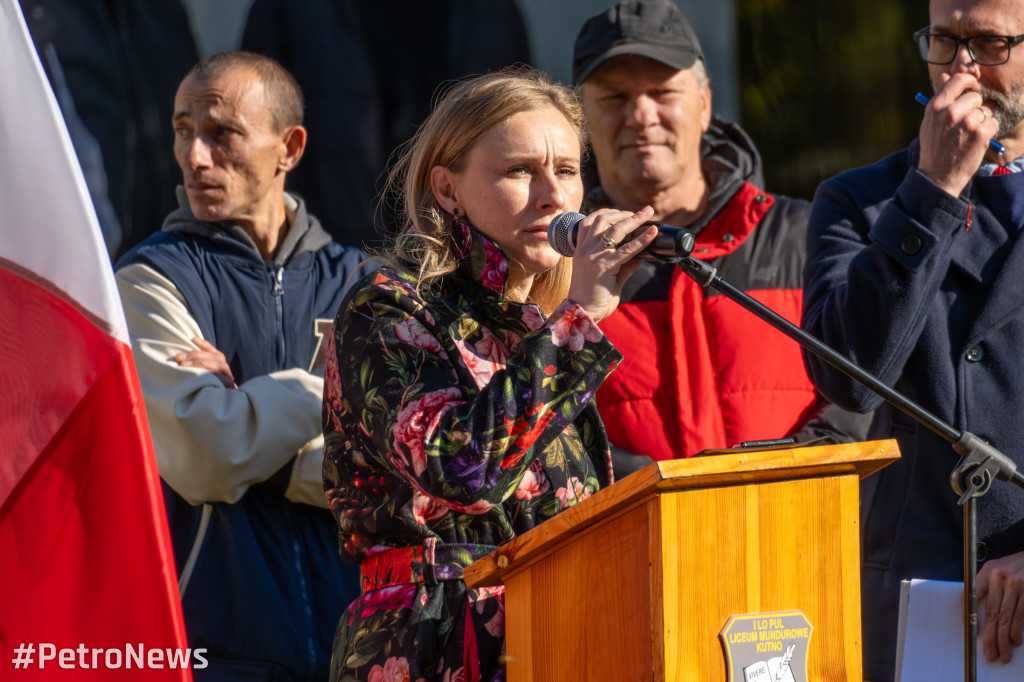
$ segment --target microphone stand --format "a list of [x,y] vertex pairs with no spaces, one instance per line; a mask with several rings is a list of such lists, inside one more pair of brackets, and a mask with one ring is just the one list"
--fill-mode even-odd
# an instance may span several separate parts
[[951,486],[959,497],[958,504],[964,507],[964,580],[967,597],[964,601],[964,626],[965,678],[966,682],[977,682],[977,630],[978,626],[976,585],[977,565],[977,499],[987,493],[994,479],[1009,481],[1024,490],[1024,475],[1018,472],[1015,462],[980,438],[966,431],[960,432],[905,396],[889,387],[830,347],[793,324],[743,291],[730,284],[718,276],[716,268],[681,251],[677,266],[703,288],[710,287],[725,295],[846,375],[868,388],[894,406],[951,443],[961,459],[950,475]]

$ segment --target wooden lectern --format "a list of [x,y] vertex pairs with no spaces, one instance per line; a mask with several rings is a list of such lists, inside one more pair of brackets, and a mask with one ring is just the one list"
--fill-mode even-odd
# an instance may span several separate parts
[[859,549],[859,480],[899,458],[895,440],[840,445],[766,450],[730,450],[725,453],[656,463],[632,475],[513,540],[467,568],[464,580],[472,587],[506,584],[506,646],[508,682],[574,680],[628,682],[712,682],[728,680],[726,653],[719,635],[733,615],[800,611],[814,628],[806,652],[806,680],[862,681]]

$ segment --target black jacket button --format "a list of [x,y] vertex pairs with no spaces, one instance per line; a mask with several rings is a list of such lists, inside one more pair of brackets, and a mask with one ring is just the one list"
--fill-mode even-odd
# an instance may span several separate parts
[[906,255],[914,255],[922,248],[922,242],[919,236],[913,235],[908,235],[902,240],[901,249]]

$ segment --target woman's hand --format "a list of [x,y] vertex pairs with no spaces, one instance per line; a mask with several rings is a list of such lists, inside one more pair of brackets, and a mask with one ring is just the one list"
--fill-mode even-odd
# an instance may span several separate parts
[[620,242],[653,216],[653,209],[648,206],[635,213],[609,209],[601,209],[581,220],[578,226],[569,298],[579,304],[596,323],[611,314],[619,304],[622,287],[642,261],[632,259],[657,237],[657,229],[653,225],[636,238],[624,243]]

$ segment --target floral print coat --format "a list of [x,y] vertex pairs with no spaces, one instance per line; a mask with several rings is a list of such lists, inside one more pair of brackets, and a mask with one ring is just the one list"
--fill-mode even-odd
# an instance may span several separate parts
[[504,599],[502,589],[469,590],[461,580],[461,569],[510,539],[585,498],[611,479],[606,437],[592,400],[594,391],[622,358],[580,306],[568,300],[546,320],[536,305],[513,303],[503,297],[509,261],[498,246],[471,227],[455,222],[461,265],[455,272],[417,291],[412,276],[382,267],[355,287],[339,311],[328,350],[323,419],[325,437],[324,480],[329,503],[338,521],[342,557],[361,564],[363,592],[341,618],[335,640],[331,680],[490,680],[503,678]]

